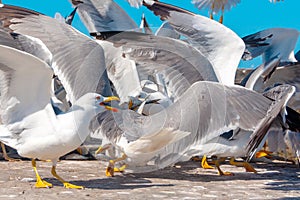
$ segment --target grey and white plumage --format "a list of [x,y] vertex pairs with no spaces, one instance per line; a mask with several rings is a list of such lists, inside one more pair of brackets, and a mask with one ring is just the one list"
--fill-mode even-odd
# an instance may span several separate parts
[[[112,0],[98,1],[90,0],[78,1],[74,0],[70,2],[76,7],[81,20],[84,24],[90,33],[96,33],[102,36],[109,32],[116,32],[134,30],[138,31],[139,30],[136,24],[127,14],[127,13]],[[141,89],[139,77],[137,76],[135,63],[132,61],[123,57],[119,49],[113,46],[112,44],[105,41],[97,40],[96,42],[104,49],[105,57],[105,61],[108,77],[112,82],[117,93],[121,100],[121,103],[129,101],[128,96],[134,96],[140,93]]]
[[[289,84],[296,87],[294,88],[296,89],[295,93],[289,101],[287,105],[296,110],[300,109],[299,105],[300,101],[300,93],[299,95],[300,87],[300,70],[299,63],[296,63],[292,64],[288,64],[284,66],[277,67],[272,71],[263,71],[267,69],[265,69],[261,71],[262,75],[258,77],[254,78],[254,80],[248,80],[248,77],[244,80],[245,84],[256,91],[261,92],[265,91],[267,89],[279,84]],[[280,66],[279,59],[274,59],[276,60],[271,61],[271,63],[277,62]],[[260,69],[256,69],[255,71],[256,71]]]
[[229,85],[233,85],[236,70],[245,49],[245,45],[241,38],[234,33],[233,31],[219,23],[212,20],[206,17],[201,16],[178,7],[160,2],[150,1],[150,0],[143,4],[162,19],[167,21],[178,33],[186,37],[188,42],[200,51],[211,63],[218,78],[221,83]]
[[134,32],[123,32],[107,39],[108,42],[112,42],[115,46],[119,46],[122,50],[122,55],[127,58],[134,60],[137,65],[137,70],[139,74],[152,75],[156,73],[160,73],[164,75],[164,78],[169,90],[172,94],[172,99],[175,101],[194,83],[198,81],[212,81],[217,82],[218,80],[211,64],[202,53],[192,46],[182,41],[169,38]]
[[[99,79],[102,76],[98,74],[104,67],[104,54],[100,45],[96,42],[80,34],[71,27],[50,18],[29,10],[10,6],[4,6],[0,8],[1,17],[10,31],[29,34],[38,38],[45,43],[53,55],[53,68],[58,68],[56,74],[63,75],[59,77],[65,87],[66,91],[71,94],[71,102],[74,106],[72,99],[76,99],[86,89],[106,92],[104,85],[101,84],[103,80],[107,84],[106,79],[100,79],[100,87],[99,84]],[[139,135],[134,135],[135,141],[128,145],[132,147],[137,154],[142,152],[144,148],[151,148],[151,152],[155,153],[166,145],[176,141],[189,134],[189,133],[178,130],[168,129],[164,129],[157,132],[144,132],[141,130]],[[158,146],[144,141],[151,141],[158,138],[163,138],[163,140],[159,140]],[[66,35],[61,35],[60,31],[70,34],[74,37],[76,37],[76,40],[72,40]],[[96,89],[93,85],[86,85],[93,80],[98,80]],[[81,129],[77,131],[83,134],[87,134],[89,133],[88,129]],[[77,77],[82,80],[77,80],[84,86],[77,85],[77,82],[71,81]],[[77,119],[86,122],[87,118],[79,118]],[[72,60],[64,59],[71,55]],[[46,37],[52,34],[56,34],[52,37]],[[136,145],[140,142],[142,142],[142,146]],[[60,46],[55,43],[60,41]],[[103,55],[97,55],[100,51]],[[90,70],[95,74],[89,74]],[[87,60],[81,56],[86,56]],[[98,79],[93,79],[96,75]],[[149,156],[149,151],[145,153]],[[59,48],[64,48],[64,51],[63,51]],[[43,30],[39,29],[43,26]],[[96,65],[100,63],[100,67]],[[75,108],[79,108],[75,104]],[[83,141],[86,137],[82,137]],[[97,114],[94,111],[93,114]],[[66,83],[68,87],[65,86]],[[69,88],[74,90],[69,90]]]
[[[288,83],[295,86],[296,92],[285,104],[289,104],[291,106],[295,109],[297,109],[299,104],[297,101],[299,94],[299,83],[300,69],[298,65],[291,64],[287,66],[284,66],[276,68],[279,64],[280,60],[278,58],[273,60],[268,63],[263,64],[259,67],[252,71],[242,82],[247,88],[253,89],[261,92],[276,85]],[[282,156],[287,159],[297,160],[297,151],[299,151],[299,147],[297,144],[299,140],[296,132],[300,130],[298,125],[300,121],[299,114],[295,111],[289,107],[284,107],[279,114],[276,119],[272,124],[267,136],[266,140],[267,146],[267,150],[273,152],[271,153],[276,155]],[[268,98],[275,98],[269,95]],[[291,140],[292,137],[295,140]]]
[[168,22],[163,22],[162,24],[156,32],[155,35],[159,36],[168,37],[176,39],[179,39],[180,38],[180,34],[177,33],[172,27],[173,26],[170,26]]
[[214,13],[218,13],[222,10],[229,10],[233,7],[240,3],[240,0],[192,0],[192,3],[199,9],[207,9]]
[[[178,41],[174,42],[171,38],[157,37],[139,33],[125,32],[108,38],[108,42],[113,42],[115,46],[122,47],[124,56],[134,60],[138,65],[140,61],[146,71],[149,61],[156,65],[150,67],[154,70],[151,74],[162,71],[167,71],[168,67],[176,73],[183,69],[185,70],[182,79],[175,76],[173,88],[185,81],[184,76],[191,82],[182,88],[184,89],[176,95],[175,103],[155,114],[147,117],[139,115],[131,111],[125,111],[109,117],[104,117],[105,123],[100,123],[100,129],[98,129],[99,124],[93,124],[93,129],[101,131],[104,138],[118,148],[118,150],[127,154],[133,154],[128,145],[128,141],[135,141],[143,131],[152,131],[152,129],[164,128],[176,127],[186,123],[188,127],[198,127],[197,121],[199,113],[195,110],[189,109],[190,104],[197,106],[197,102],[189,97],[189,102],[182,103],[183,99],[191,94],[198,95],[205,99],[208,98],[207,104],[201,103],[203,113],[207,113],[207,107],[218,105],[215,109],[216,113],[211,113],[212,116],[202,116],[201,121],[208,126],[205,121],[209,124],[210,119],[213,119],[220,123],[224,122],[217,117],[218,114],[222,116],[222,105],[229,109],[227,105],[223,102],[217,102],[219,98],[231,102],[227,97],[223,97],[220,91],[216,92],[213,83],[208,83],[207,91],[201,94],[200,84],[206,84],[199,82],[202,70],[192,71],[198,68],[188,63],[178,61],[172,57],[170,52],[181,52],[179,57],[185,61],[183,54],[194,55],[187,60],[194,58],[196,63],[208,63],[210,67],[209,63],[204,56],[200,57],[201,53],[197,56],[194,56],[197,51],[186,43]],[[133,159],[134,155],[130,155],[126,162],[131,170],[136,171],[144,171],[153,170],[167,166],[181,160],[185,160],[192,156],[201,153],[213,153],[217,155],[222,155],[222,142],[218,142],[220,137],[223,133],[232,129],[221,128],[214,124],[212,128],[204,133],[188,129],[181,131],[188,132],[192,134],[183,138],[173,144],[171,144],[159,153],[161,158],[148,157],[141,160],[138,158]],[[245,131],[239,142],[230,142],[225,145],[229,151],[224,152],[225,155],[245,155],[247,150],[245,146],[250,140],[251,133]],[[258,98],[253,102],[257,107],[255,112],[262,113],[268,106],[260,104]],[[268,124],[261,123],[261,127],[266,128],[261,132],[265,133],[272,119],[272,114],[266,117]],[[181,124],[180,119],[173,119],[180,116],[176,111],[181,113],[189,112],[190,117],[184,116]],[[205,145],[214,147],[213,140],[218,143],[217,148],[210,148],[213,151],[204,151],[209,149],[202,147]],[[237,101],[247,101],[250,97],[245,97]],[[196,75],[197,79],[187,78],[190,75]],[[236,106],[240,103],[232,102],[231,106]],[[262,139],[253,141],[253,144],[259,143]],[[216,134],[218,131],[218,136],[214,137],[209,134]],[[212,76],[213,73],[207,71],[207,75]],[[187,89],[190,93],[188,95],[182,91],[186,91]],[[103,116],[99,115],[99,121],[101,122]],[[147,165],[147,162],[152,162],[152,166]],[[195,139],[196,134],[202,135]],[[273,112],[279,112],[281,109],[277,109]],[[228,94],[232,99],[234,95]],[[173,44],[168,46],[168,41]],[[217,81],[216,76],[214,76],[214,81]],[[195,89],[194,85],[198,85],[197,89]],[[206,135],[214,138],[206,138]],[[241,107],[246,106],[244,102]],[[201,62],[196,61],[201,58]],[[204,79],[208,77],[202,75]],[[172,83],[167,86],[172,87]],[[169,117],[172,122],[168,122]],[[185,110],[178,111],[182,108]],[[225,87],[219,85],[217,87]],[[234,88],[229,88],[230,91]],[[267,99],[261,96],[262,99]],[[171,56],[172,59],[167,58]],[[253,118],[250,120],[257,120]],[[236,146],[233,144],[240,144]],[[175,66],[172,62],[176,63]],[[164,52],[167,52],[166,56]]]
[[269,28],[271,29],[266,29],[250,35],[246,36],[242,38],[246,45],[246,50],[242,58],[245,60],[248,60],[256,57],[262,55],[263,61],[264,63],[269,61],[277,56],[282,62],[297,62],[294,51],[300,32],[298,30],[287,28]]
[[[97,44],[89,46],[90,39],[76,31],[72,27],[51,18],[29,10],[13,6],[1,5],[0,12],[2,23],[5,29],[11,33],[6,35],[16,36],[24,40],[15,47],[0,45],[1,49],[1,89],[1,119],[2,121],[0,138],[2,142],[16,149],[20,155],[26,157],[34,159],[51,160],[53,165],[52,174],[64,183],[64,187],[74,187],[56,175],[55,167],[59,157],[77,148],[83,142],[90,132],[89,127],[90,120],[98,113],[105,110],[103,103],[105,98],[94,92],[98,91],[105,92],[104,86],[100,84],[101,88],[97,87],[99,83],[99,77],[93,80],[91,74],[95,74],[101,77],[102,74],[97,74],[101,69],[105,69],[104,60],[104,54],[102,48]],[[54,71],[65,85],[65,89],[70,96],[70,100],[73,106],[68,112],[56,115],[50,102],[51,94],[51,83]],[[42,49],[34,41],[45,42],[49,50],[53,56],[50,64],[54,70],[46,63],[37,57],[22,50],[26,48],[31,54]],[[99,65],[92,68],[86,60],[74,56],[73,51],[76,56],[86,55],[87,57],[92,54],[97,55],[98,62],[89,63]],[[85,49],[74,48],[74,42],[85,42]],[[62,33],[67,33],[77,37],[77,41],[73,41]],[[87,79],[80,87],[80,79],[88,78],[93,82],[89,84]],[[42,183],[37,173],[37,183]],[[34,37],[40,37],[40,39],[30,40],[29,39]],[[42,184],[42,187],[47,187],[52,184]],[[85,55],[84,51],[89,47],[91,47]],[[22,36],[27,33],[31,37]],[[39,29],[43,26],[45,26],[43,30]],[[21,50],[17,49],[21,45]],[[20,23],[15,24],[16,20]],[[85,77],[86,74],[91,77]]]
[[70,0],[73,6],[77,6],[77,12],[83,22],[89,31],[90,32],[98,32],[100,33],[114,31],[118,31],[137,30],[138,28],[137,24],[135,23],[121,7],[112,0],[103,0],[99,1],[93,0]]
[[[233,153],[225,152],[225,156],[245,156],[247,153],[247,145],[250,141],[254,144],[260,144],[255,136],[252,142],[250,135],[263,135],[273,118],[280,111],[285,95],[293,89],[289,86],[284,86],[287,90],[282,93],[283,97],[281,100],[273,101],[253,91],[236,86],[225,86],[218,83],[208,82],[196,82],[181,96],[179,100],[164,110],[151,116],[143,116],[131,111],[116,113],[110,118],[104,118],[108,121],[101,128],[106,138],[118,147],[121,152],[127,153],[128,149],[122,147],[140,136],[141,132],[148,132],[160,130],[172,127],[173,129],[192,133],[174,143],[169,145],[152,157],[144,158],[143,162],[138,162],[134,159],[127,159],[128,169],[139,172],[158,169],[175,163],[179,161],[184,161],[195,155],[210,153],[223,156],[221,136],[225,132],[233,130],[240,129],[245,132],[243,140],[239,140],[240,135],[234,140],[226,140],[225,150],[233,149]],[[113,135],[105,135],[107,129],[113,132]],[[211,141],[210,148],[203,148]],[[218,141],[218,145],[214,146],[212,141]],[[254,149],[248,148],[254,150],[257,146],[253,145]],[[214,151],[207,151],[210,149],[214,149]],[[237,144],[238,150],[235,147]]]

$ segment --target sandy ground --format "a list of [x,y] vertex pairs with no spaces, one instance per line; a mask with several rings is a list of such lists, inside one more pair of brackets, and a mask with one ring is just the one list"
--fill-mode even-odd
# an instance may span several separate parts
[[1,173],[0,180],[0,199],[104,199],[221,199],[300,199],[300,170],[297,166],[280,162],[270,164],[260,163],[252,164],[258,170],[257,174],[245,172],[243,168],[232,166],[226,164],[222,166],[223,170],[234,172],[235,176],[218,176],[216,170],[212,169],[206,170],[199,168],[199,163],[192,161],[177,164],[175,167],[171,167],[151,173],[137,174],[117,174],[113,178],[105,177],[105,169],[106,163],[99,161],[67,161],[65,160],[58,163],[57,173],[72,183],[84,186],[86,189],[80,190],[63,188],[61,183],[52,177],[50,172],[51,164],[46,162],[38,162],[38,168],[41,175],[47,181],[53,183],[53,188],[45,189],[38,189],[34,187],[35,178],[30,161],[12,162],[8,162],[4,161],[0,162]]

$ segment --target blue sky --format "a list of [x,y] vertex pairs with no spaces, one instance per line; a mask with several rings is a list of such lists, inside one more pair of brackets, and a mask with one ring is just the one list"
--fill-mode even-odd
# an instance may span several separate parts
[[[270,3],[269,0],[241,0],[240,4],[225,13],[224,20],[224,25],[236,32],[241,37],[267,28],[282,27],[293,28],[300,31],[300,11],[299,13],[300,4],[300,0],[285,0],[282,2],[274,3]],[[59,12],[64,16],[68,14],[72,11],[71,5],[68,0],[43,0],[39,1],[35,0],[1,0],[5,4],[16,5],[32,9],[42,13],[54,17],[55,12]],[[139,24],[142,13],[145,13],[147,20],[152,27],[159,27],[161,23],[158,17],[155,16],[145,8],[138,9],[130,7],[126,0],[115,0],[122,8],[126,10],[133,19]],[[208,10],[201,10],[201,11],[194,7],[190,0],[161,0],[161,1],[175,5],[184,8],[201,15],[208,16]],[[254,61],[248,62],[241,62],[239,67],[255,67],[260,63],[260,59],[255,59]],[[79,30],[87,34],[85,27],[81,23],[77,15],[73,24]],[[297,43],[296,51],[300,49],[300,42]]]

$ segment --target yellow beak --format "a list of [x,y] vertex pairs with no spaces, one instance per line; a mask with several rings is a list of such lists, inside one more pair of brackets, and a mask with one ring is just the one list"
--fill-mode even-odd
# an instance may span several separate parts
[[106,98],[103,102],[109,102],[114,100],[119,101],[121,100],[117,97],[115,96],[110,96]]
[[105,105],[105,103],[110,102],[116,100],[116,101],[120,101],[121,100],[117,97],[115,96],[111,96],[106,98],[105,98],[103,102],[102,102],[99,104],[103,106],[108,110],[110,110],[114,112],[118,112],[118,109],[107,105]]

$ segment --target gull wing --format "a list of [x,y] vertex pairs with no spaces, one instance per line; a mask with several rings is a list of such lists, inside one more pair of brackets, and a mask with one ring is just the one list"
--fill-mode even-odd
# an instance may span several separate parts
[[263,55],[263,62],[268,62],[275,57],[279,57],[283,63],[285,61],[296,62],[294,54],[294,49],[297,42],[299,36],[299,32],[295,29],[281,28],[270,28],[244,37],[242,38],[246,45],[246,50],[242,58],[245,60],[249,60],[258,56]]
[[176,39],[179,39],[180,37],[180,36],[172,27],[168,22],[163,22],[163,23],[156,32],[155,35],[159,36],[168,37]]
[[186,37],[189,43],[199,50],[211,63],[220,82],[229,85],[233,85],[236,71],[237,68],[245,49],[245,45],[242,39],[231,30],[223,25],[206,17],[192,13],[188,11],[171,5],[160,2],[151,2],[147,1],[144,4],[147,8],[151,10],[163,20],[167,20],[170,25],[180,34]]
[[18,49],[19,50],[24,51],[31,54],[44,61],[50,66],[52,62],[52,54],[42,41],[36,38],[30,36],[13,33],[10,33],[2,27],[0,27],[0,44],[3,45]]
[[51,83],[53,72],[49,65],[36,57],[30,54],[11,47],[0,45],[1,54],[0,55],[0,89],[1,97],[0,95],[1,103],[1,121],[5,124],[9,124],[17,122],[30,114],[37,112],[45,108],[50,103],[51,93]]
[[38,38],[44,43],[53,55],[53,59],[52,66],[56,75],[57,75],[63,84],[72,103],[84,94],[91,92],[96,92],[106,96],[110,96],[110,87],[105,68],[104,55],[102,47],[92,40],[79,32],[67,24],[61,23],[54,19],[36,12],[23,8],[5,5],[0,8],[0,18],[2,25],[6,28],[10,29],[11,32],[23,34]]
[[128,102],[130,96],[135,96],[139,95],[142,90],[139,77],[137,72],[136,65],[134,61],[125,57],[124,56],[122,50],[119,48],[114,47],[112,43],[107,41],[96,40],[101,46],[104,50],[106,67],[109,80],[113,83],[115,89],[122,103],[123,102]]
[[134,60],[137,64],[137,69],[139,73],[151,75],[158,73],[163,73],[169,89],[173,94],[176,101],[193,83],[204,80],[217,82],[218,80],[210,63],[201,52],[190,45],[184,42],[170,38],[162,37],[140,33],[134,32],[123,32],[107,39],[107,41],[112,42],[114,46],[122,48],[122,56]]
[[77,11],[82,21],[90,33],[93,32],[98,32],[121,31],[134,30],[138,28],[137,25],[121,7],[112,0],[103,0],[99,1],[95,0],[70,0],[73,6],[77,6]]

